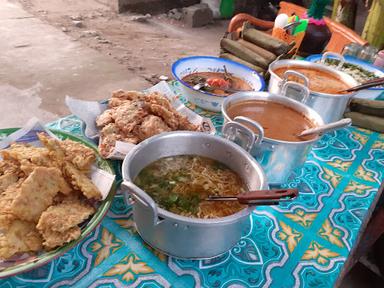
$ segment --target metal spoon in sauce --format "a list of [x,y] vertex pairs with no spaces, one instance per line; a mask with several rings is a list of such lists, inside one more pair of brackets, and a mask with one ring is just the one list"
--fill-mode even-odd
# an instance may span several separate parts
[[292,200],[298,196],[298,189],[271,189],[269,190],[261,190],[251,191],[232,196],[217,196],[213,195],[207,196],[209,197],[204,200],[209,201],[237,201],[241,204],[248,205],[275,205],[279,203],[279,202]]
[[339,91],[338,93],[350,92],[354,92],[365,89],[373,87],[378,86],[384,85],[384,77],[379,78],[370,80],[369,80],[361,84],[345,90]]
[[199,83],[191,87],[195,90],[200,90],[205,87],[214,90],[220,90],[229,93],[246,92],[250,92],[254,90],[246,90],[230,88],[224,88],[220,87],[212,86],[206,83]]
[[298,137],[303,137],[309,135],[317,134],[320,135],[324,133],[328,132],[341,128],[351,125],[352,121],[350,118],[346,118],[341,120],[327,124],[314,128],[307,129],[302,132],[299,135],[298,133]]

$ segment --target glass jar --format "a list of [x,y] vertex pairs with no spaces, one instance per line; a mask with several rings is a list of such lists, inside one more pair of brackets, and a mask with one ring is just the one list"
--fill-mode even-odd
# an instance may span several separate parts
[[384,68],[384,50],[379,51],[374,62],[374,65],[381,68]]
[[368,46],[364,46],[364,47],[360,52],[358,56],[361,59],[370,63],[374,62],[375,59],[378,52],[378,49],[375,47],[367,45]]
[[358,56],[360,52],[363,48],[363,46],[359,44],[355,43],[351,43],[346,45],[345,45],[342,51],[342,55],[347,55],[355,57],[359,57]]

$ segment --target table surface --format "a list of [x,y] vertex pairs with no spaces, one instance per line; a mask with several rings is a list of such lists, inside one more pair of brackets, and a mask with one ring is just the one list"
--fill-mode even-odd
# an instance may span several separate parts
[[[265,287],[333,287],[341,273],[342,269],[366,224],[379,197],[378,189],[384,178],[384,135],[352,127],[324,135],[313,148],[303,168],[293,173],[285,186],[299,188],[300,196],[292,202],[272,207],[258,207],[251,216],[251,229],[230,251],[214,259],[196,261],[180,260],[165,256],[144,243],[134,228],[131,207],[125,203],[123,196],[118,192],[107,215],[99,226],[81,243],[61,257],[42,267],[20,275],[0,280],[0,287],[62,287],[66,286],[87,287]],[[47,126],[57,128],[82,136],[83,123],[74,116],[67,116]],[[189,107],[200,114],[211,118],[217,128],[222,125],[221,115],[204,111],[187,103]],[[178,92],[177,83],[173,83],[173,89]]]

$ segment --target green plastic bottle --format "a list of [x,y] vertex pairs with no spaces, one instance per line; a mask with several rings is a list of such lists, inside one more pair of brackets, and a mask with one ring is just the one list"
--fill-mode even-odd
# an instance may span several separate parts
[[222,18],[230,18],[233,16],[235,8],[235,1],[233,0],[221,0],[220,7],[220,13]]

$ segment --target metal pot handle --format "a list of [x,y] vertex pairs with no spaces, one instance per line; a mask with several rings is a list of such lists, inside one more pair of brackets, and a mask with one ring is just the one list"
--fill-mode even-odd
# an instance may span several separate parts
[[[303,82],[302,86],[303,84],[305,87],[309,87],[309,81],[308,77],[307,77],[303,74],[299,72],[292,70],[287,70],[283,75],[283,79],[281,86],[283,87],[285,83],[289,82],[289,76],[294,76],[302,80]],[[293,80],[292,82],[294,82]]]
[[339,70],[341,69],[345,62],[345,58],[341,55],[337,53],[333,52],[325,52],[322,56],[320,63],[325,64],[326,59],[330,56],[339,60],[339,63],[336,69]]
[[308,101],[310,93],[310,90],[305,86],[304,85],[297,82],[292,81],[289,81],[285,82],[281,90],[281,95],[290,98],[294,98],[287,94],[288,89],[291,88],[296,89],[294,90],[299,90],[301,99],[295,99],[304,104]]
[[[240,131],[244,136],[246,136],[248,140],[244,145],[240,145],[248,152],[250,152],[254,146],[260,144],[264,137],[264,131],[261,125],[257,122],[250,119],[242,116],[238,116],[233,119],[235,120],[229,122],[224,125],[222,133],[225,138],[233,142],[235,141]],[[244,125],[238,122],[243,122],[248,124],[255,128],[258,132],[257,137],[253,131]]]
[[131,182],[127,181],[123,181],[121,185],[121,187],[123,191],[132,195],[136,198],[135,199],[139,201],[146,206],[152,211],[153,215],[152,217],[154,226],[158,224],[159,222],[157,205],[151,197],[144,192]]

